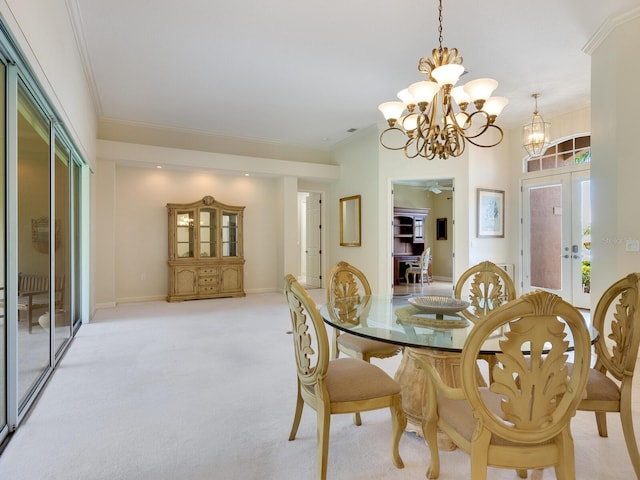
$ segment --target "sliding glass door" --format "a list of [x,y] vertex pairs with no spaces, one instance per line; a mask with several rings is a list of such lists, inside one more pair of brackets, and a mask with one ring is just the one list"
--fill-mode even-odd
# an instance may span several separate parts
[[[7,432],[7,324],[6,299],[6,230],[6,157],[5,155],[6,149],[2,148],[0,152],[0,268],[0,441]],[[6,107],[5,95],[0,95],[0,132],[6,132]],[[6,68],[5,63],[0,62],[0,92],[6,92]]]
[[[18,88],[17,155],[17,175],[18,210],[17,219],[18,249],[17,253],[18,273],[18,306],[18,401],[20,410],[33,394],[40,380],[51,364],[51,353],[47,316],[50,309],[50,285],[51,261],[49,245],[50,237],[50,194],[51,188],[50,165],[50,142],[51,132],[49,120],[42,112],[24,86],[20,84]],[[58,237],[61,225],[55,224],[53,236]]]
[[54,174],[55,179],[54,208],[56,228],[55,246],[54,250],[55,288],[53,292],[53,310],[55,314],[51,320],[51,324],[54,328],[54,336],[55,354],[57,355],[71,337],[71,317],[72,311],[70,307],[71,261],[71,242],[70,227],[71,223],[70,192],[70,150],[59,140],[55,141],[55,151]]
[[81,252],[83,242],[81,221],[88,218],[88,200],[83,203],[81,194],[88,179],[88,174],[75,144],[22,57],[5,36],[6,31],[0,18],[0,134],[0,269],[0,443],[20,425],[68,346],[82,319],[82,287],[79,278],[86,273]]

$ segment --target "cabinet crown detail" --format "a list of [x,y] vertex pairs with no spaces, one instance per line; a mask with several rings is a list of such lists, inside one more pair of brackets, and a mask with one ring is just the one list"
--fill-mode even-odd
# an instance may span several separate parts
[[177,301],[208,298],[244,296],[243,281],[243,267],[245,260],[243,256],[243,220],[244,206],[232,206],[216,201],[213,196],[208,195],[198,201],[184,204],[170,203],[166,205],[168,212],[168,247],[169,289],[166,301]]

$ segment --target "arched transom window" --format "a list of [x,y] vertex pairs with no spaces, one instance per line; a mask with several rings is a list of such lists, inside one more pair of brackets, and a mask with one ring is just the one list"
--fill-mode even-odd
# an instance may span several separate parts
[[557,168],[567,166],[587,163],[591,163],[590,135],[581,135],[571,138],[562,140],[549,146],[541,155],[531,157],[525,160],[525,172],[533,172]]

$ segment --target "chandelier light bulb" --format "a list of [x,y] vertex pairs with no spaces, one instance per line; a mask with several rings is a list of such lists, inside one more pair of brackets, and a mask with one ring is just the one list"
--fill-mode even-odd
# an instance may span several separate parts
[[378,108],[382,113],[385,119],[389,122],[394,121],[401,117],[402,114],[405,109],[405,103],[395,101],[391,101],[380,104]]
[[489,116],[494,118],[497,117],[508,103],[508,99],[505,97],[489,97],[485,102],[484,106],[484,110]]
[[455,85],[460,77],[464,72],[464,68],[462,65],[454,64],[450,64],[448,65],[444,65],[436,68],[431,72],[431,76],[435,79],[439,86],[450,85]]
[[431,102],[436,93],[439,91],[440,87],[437,82],[427,81],[422,81],[411,84],[408,88],[408,92],[414,99],[415,103],[419,105],[425,103],[427,104]]
[[413,132],[417,128],[419,120],[420,115],[415,113],[406,116],[403,118],[401,124],[405,131],[409,132]]
[[477,110],[482,110],[484,103],[491,95],[498,85],[496,80],[488,78],[480,78],[469,82],[464,86],[465,90],[474,104]]
[[464,86],[457,86],[451,90],[451,96],[461,109],[463,112],[467,106],[471,101],[471,100],[464,88]]
[[415,105],[415,101],[413,96],[408,92],[410,91],[406,88],[398,92],[397,97],[406,105]]

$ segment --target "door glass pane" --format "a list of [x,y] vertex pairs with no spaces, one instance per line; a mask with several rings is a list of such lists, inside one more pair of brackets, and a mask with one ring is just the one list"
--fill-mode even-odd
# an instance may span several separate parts
[[[5,147],[0,150],[0,432],[7,423],[6,412],[6,401],[7,397],[6,386],[6,374],[7,370],[6,361],[6,322],[7,316],[5,310],[5,290],[6,268],[5,264],[6,252],[6,242],[5,244],[6,232],[5,202],[6,194],[5,187],[6,183],[5,174],[6,169],[5,154]],[[0,136],[3,140],[1,145],[5,146],[4,136],[5,128],[5,95],[0,95],[0,132]],[[6,68],[4,64],[0,62],[0,91],[5,92]]]
[[222,216],[222,256],[237,256],[237,221],[238,217],[237,214],[223,213]]
[[70,282],[71,245],[70,238],[70,218],[69,197],[70,193],[69,150],[60,142],[56,140],[55,183],[55,223],[56,227],[55,256],[55,290],[54,295],[55,305],[54,309],[55,343],[55,351],[58,352],[60,348],[71,337]]
[[583,293],[590,293],[591,262],[590,261],[591,235],[591,214],[590,191],[590,180],[580,181],[580,196],[581,200],[580,205],[581,239],[580,243],[581,253],[581,285]]
[[177,256],[180,258],[188,258],[194,256],[194,230],[193,232],[194,215],[192,211],[187,211],[183,212],[177,212],[176,221],[177,222],[176,229],[176,238]]
[[73,308],[71,313],[73,317],[73,325],[81,323],[81,303],[80,286],[81,256],[81,244],[80,240],[81,224],[80,220],[81,216],[81,211],[80,207],[81,203],[81,176],[82,170],[80,166],[77,162],[72,162],[72,196],[71,200],[73,207],[72,215],[73,220],[71,228],[73,241],[72,247],[73,269],[73,277],[68,280],[69,288],[69,292],[73,287]]
[[21,85],[18,94],[18,251],[17,260],[20,279],[18,281],[19,306],[18,341],[18,390],[20,405],[30,396],[42,375],[50,364],[50,338],[48,326],[44,320],[42,326],[39,321],[49,310],[49,288],[50,266],[49,242],[50,228],[50,133],[49,122],[36,107]]
[[202,208],[199,213],[200,225],[200,235],[199,239],[200,247],[200,257],[216,257],[216,209]]
[[558,290],[562,288],[562,265],[561,261],[562,249],[562,185],[557,185],[529,188],[529,202],[530,234],[529,242],[530,254],[531,286],[547,289]]

